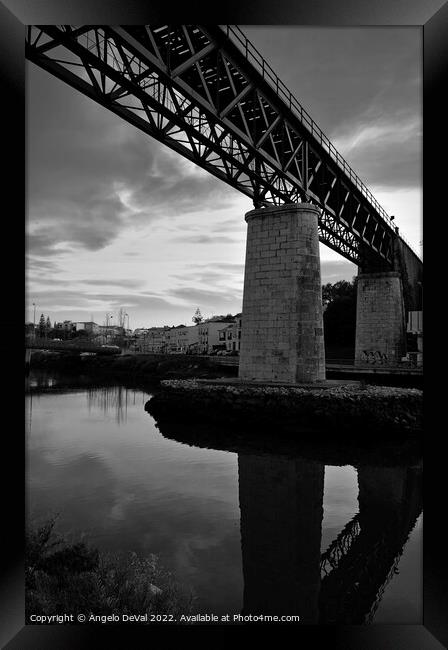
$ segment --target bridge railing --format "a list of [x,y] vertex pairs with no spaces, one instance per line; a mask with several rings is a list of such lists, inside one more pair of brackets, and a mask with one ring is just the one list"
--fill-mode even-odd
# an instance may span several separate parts
[[[383,207],[377,201],[371,192],[347,162],[337,150],[328,138],[282,81],[257,49],[249,40],[237,25],[225,25],[227,37],[233,36],[239,44],[247,60],[256,67],[263,77],[299,118],[313,136],[329,154],[336,163],[343,169],[346,174],[363,195],[375,208],[379,214],[395,232],[395,226]],[[400,233],[400,237],[419,258],[418,254],[404,237]]]

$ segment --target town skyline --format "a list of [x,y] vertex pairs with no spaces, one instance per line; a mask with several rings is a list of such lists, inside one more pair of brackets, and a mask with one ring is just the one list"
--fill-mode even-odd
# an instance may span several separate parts
[[[27,258],[27,320],[33,321],[33,305],[54,320],[92,321],[102,324],[106,312],[117,313],[122,306],[130,316],[132,328],[184,324],[189,325],[197,306],[204,316],[241,312],[245,249],[245,213],[253,208],[252,201],[45,72],[27,62],[28,181]],[[362,28],[242,27],[248,36],[378,199],[416,251],[421,254],[421,34],[417,28]],[[321,244],[321,284],[352,279],[358,268]]]

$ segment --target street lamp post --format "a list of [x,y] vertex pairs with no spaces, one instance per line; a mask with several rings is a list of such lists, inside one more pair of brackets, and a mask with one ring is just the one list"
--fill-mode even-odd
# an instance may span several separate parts
[[[113,319],[113,315],[111,315],[110,318],[111,321]],[[109,341],[109,328],[108,330],[108,343]]]
[[128,340],[129,332],[129,314],[125,312],[124,316],[127,317],[128,325],[127,330],[125,329],[124,337],[123,342],[123,346],[127,348],[129,347],[129,338]]

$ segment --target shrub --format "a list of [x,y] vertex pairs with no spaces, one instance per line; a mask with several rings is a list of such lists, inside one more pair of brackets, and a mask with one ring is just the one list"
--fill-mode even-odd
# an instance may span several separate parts
[[89,613],[102,615],[119,614],[171,614],[176,615],[192,613],[194,599],[193,595],[182,590],[173,577],[160,563],[158,557],[153,554],[144,558],[138,557],[136,553],[117,554],[103,553],[83,542],[70,543],[53,530],[57,519],[51,519],[39,527],[30,529],[27,534],[25,559],[26,579],[26,617],[32,614]]

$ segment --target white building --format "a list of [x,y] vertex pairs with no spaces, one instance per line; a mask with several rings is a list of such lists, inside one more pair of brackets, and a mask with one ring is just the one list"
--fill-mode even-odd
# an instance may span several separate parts
[[215,349],[218,349],[222,347],[222,339],[220,342],[219,333],[222,330],[229,324],[229,320],[210,320],[200,323],[198,326],[198,352],[207,354],[211,352]]
[[168,353],[187,353],[198,341],[198,325],[190,326],[180,325],[182,326],[173,327],[165,331],[165,345],[166,343],[165,351]]
[[94,322],[90,321],[88,322],[76,322],[74,323],[76,332],[77,331],[85,331],[90,334],[96,335],[96,334],[100,333],[100,326]]
[[169,330],[169,328],[165,327],[139,328],[134,330],[135,344],[135,349],[138,351],[148,353],[161,353],[165,352],[166,347],[165,332]]
[[235,320],[219,331],[219,339],[220,345],[225,345],[226,352],[234,352],[239,353],[241,344],[242,315],[243,314],[236,314]]

